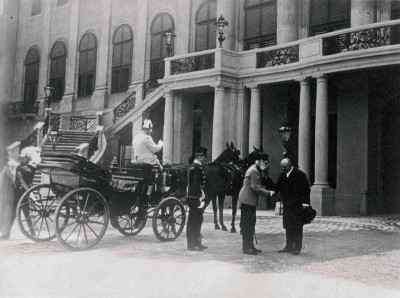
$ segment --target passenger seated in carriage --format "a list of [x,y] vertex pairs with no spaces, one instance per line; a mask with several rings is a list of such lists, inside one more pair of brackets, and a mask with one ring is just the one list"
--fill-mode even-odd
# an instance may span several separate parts
[[[161,150],[163,146],[163,141],[159,140],[158,144],[155,144],[151,136],[153,125],[150,119],[145,119],[141,130],[134,138],[132,142],[133,150],[131,163],[142,163],[151,164],[159,167],[160,174],[163,172],[163,168],[160,162],[155,154]],[[166,192],[165,189],[165,183],[163,179],[159,179],[159,189],[162,194]]]

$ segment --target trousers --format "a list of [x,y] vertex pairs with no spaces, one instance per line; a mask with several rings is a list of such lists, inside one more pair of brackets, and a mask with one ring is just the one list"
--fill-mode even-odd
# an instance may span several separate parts
[[255,231],[256,217],[256,206],[247,205],[242,203],[241,206],[241,212],[240,225],[242,236],[242,247],[243,251],[249,250],[254,248],[254,243],[253,243]]

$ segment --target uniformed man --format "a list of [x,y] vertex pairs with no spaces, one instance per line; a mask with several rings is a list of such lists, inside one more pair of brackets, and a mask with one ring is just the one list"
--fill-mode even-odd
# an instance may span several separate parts
[[[134,138],[132,142],[133,147],[132,162],[140,162],[159,166],[160,173],[163,173],[163,168],[160,162],[155,154],[161,150],[163,146],[163,142],[161,139],[156,145],[151,136],[152,132],[153,125],[150,119],[145,119],[141,130]],[[163,179],[160,179],[160,192],[165,194],[165,187]]]
[[201,205],[205,198],[203,190],[205,186],[205,176],[203,164],[207,157],[207,148],[199,147],[195,152],[195,158],[192,164],[188,168],[187,173],[188,177],[187,196],[187,200],[189,207],[189,212],[186,232],[187,238],[187,248],[192,251],[202,251],[208,247],[201,244],[201,228],[203,220],[203,215],[204,209]]

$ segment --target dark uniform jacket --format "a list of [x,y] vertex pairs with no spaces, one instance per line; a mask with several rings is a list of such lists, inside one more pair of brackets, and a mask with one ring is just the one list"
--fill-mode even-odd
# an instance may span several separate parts
[[199,198],[202,196],[202,189],[204,188],[205,184],[205,177],[204,170],[203,166],[199,164],[194,162],[189,166],[187,171],[188,177],[188,181],[187,196],[189,200],[197,199],[198,204],[200,204]]
[[293,168],[292,172],[290,174],[288,178],[286,173],[281,173],[277,182],[275,186],[275,191],[281,193],[283,202],[283,227],[286,229],[292,227],[303,226],[302,215],[302,204],[310,204],[310,189],[308,181],[305,173],[298,169]]

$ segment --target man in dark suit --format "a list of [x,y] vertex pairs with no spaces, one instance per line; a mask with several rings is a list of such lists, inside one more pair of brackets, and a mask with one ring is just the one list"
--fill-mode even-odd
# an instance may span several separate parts
[[281,192],[283,203],[283,226],[286,231],[286,245],[283,249],[278,251],[280,253],[291,253],[294,255],[298,255],[302,248],[303,229],[302,212],[302,204],[310,204],[310,187],[305,173],[298,169],[293,167],[290,158],[284,158],[281,162],[282,173],[280,175],[275,187],[276,193]]
[[187,196],[187,200],[189,207],[189,212],[186,230],[187,242],[187,249],[194,251],[201,251],[207,248],[207,246],[202,245],[200,240],[201,238],[200,233],[203,220],[203,214],[204,210],[201,206],[201,201],[205,199],[204,195],[205,177],[203,163],[207,156],[207,149],[203,147],[199,147],[195,152],[195,158],[192,164],[188,168],[187,173],[188,177]]

